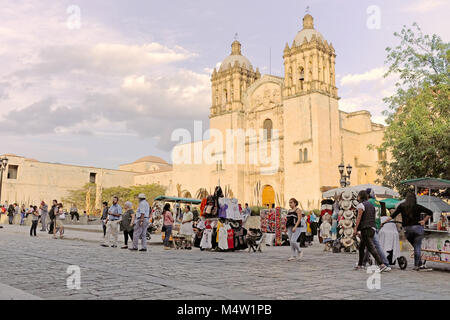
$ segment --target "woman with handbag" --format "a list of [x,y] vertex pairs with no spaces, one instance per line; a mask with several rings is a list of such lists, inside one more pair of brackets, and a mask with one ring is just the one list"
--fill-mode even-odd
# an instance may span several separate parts
[[121,247],[121,249],[127,249],[128,247],[128,238],[130,238],[132,242],[133,241],[133,237],[134,225],[132,224],[131,223],[135,214],[132,208],[132,202],[128,201],[124,203],[125,212],[122,216],[120,223],[120,231],[123,231],[124,237],[124,246]]
[[172,213],[170,210],[170,204],[168,203],[164,206],[162,215],[163,217],[163,223],[162,232],[165,232],[164,245],[164,249],[166,250],[170,250],[170,246],[169,243],[172,231],[174,220]]

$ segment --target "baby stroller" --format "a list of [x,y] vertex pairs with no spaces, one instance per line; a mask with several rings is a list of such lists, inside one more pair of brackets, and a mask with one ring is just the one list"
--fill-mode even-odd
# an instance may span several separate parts
[[146,239],[149,240],[151,239],[151,234],[155,232],[157,228],[153,223],[150,223],[147,229],[146,234]]
[[258,252],[256,251],[262,252],[261,247],[265,237],[261,230],[257,229],[250,228],[249,231],[246,236],[246,241],[247,245],[249,248],[249,254],[253,248],[253,252]]

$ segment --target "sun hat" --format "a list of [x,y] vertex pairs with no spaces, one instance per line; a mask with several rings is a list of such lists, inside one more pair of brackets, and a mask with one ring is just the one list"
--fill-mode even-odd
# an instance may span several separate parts
[[353,228],[349,227],[351,228],[344,228],[344,235],[347,237],[352,237],[353,235]]
[[146,198],[145,194],[141,193],[138,195],[139,200],[140,199],[146,199]]
[[347,219],[344,219],[340,221],[340,225],[344,228],[351,228],[353,226],[353,222],[352,221]]
[[349,246],[353,245],[354,241],[352,238],[348,237],[344,237],[341,241],[342,244],[346,247],[351,247]]
[[352,204],[355,209],[358,205],[360,203],[356,200],[352,200]]
[[345,210],[349,210],[351,208],[352,204],[350,200],[342,200],[340,203],[341,208]]
[[342,210],[339,210],[338,215],[339,217],[343,215],[344,211],[345,210],[340,209]]
[[349,219],[349,220],[353,218],[354,216],[354,215],[353,211],[349,210],[345,210],[343,214],[345,219]]
[[352,198],[352,191],[350,190],[345,190],[342,194],[342,196],[341,194],[343,200],[351,200]]

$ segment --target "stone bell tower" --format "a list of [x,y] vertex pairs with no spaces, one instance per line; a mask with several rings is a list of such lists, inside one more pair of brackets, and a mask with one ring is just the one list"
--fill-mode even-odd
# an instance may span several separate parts
[[335,79],[335,51],[331,43],[328,43],[323,37],[321,33],[314,29],[314,21],[312,15],[306,14],[303,19],[303,28],[296,36],[290,48],[287,42],[283,54],[285,69],[285,89],[284,96],[290,96],[299,95],[314,91],[323,93],[331,96],[337,98],[337,91]]
[[235,39],[231,46],[232,50],[230,55],[223,60],[218,72],[215,68],[211,77],[212,87],[212,99],[210,111],[210,118],[229,113],[242,110],[242,98],[243,94],[249,86],[261,76],[258,67],[255,72],[250,62],[241,52],[241,43]]
[[283,54],[285,70],[283,95],[284,99],[284,118],[285,170],[285,177],[295,177],[296,179],[286,178],[285,189],[287,194],[302,194],[305,199],[321,199],[321,187],[331,185],[339,179],[336,170],[341,153],[341,139],[337,91],[335,79],[335,51],[333,47],[314,26],[314,19],[310,14],[306,14],[303,19],[303,28],[296,35],[290,48],[287,43]]

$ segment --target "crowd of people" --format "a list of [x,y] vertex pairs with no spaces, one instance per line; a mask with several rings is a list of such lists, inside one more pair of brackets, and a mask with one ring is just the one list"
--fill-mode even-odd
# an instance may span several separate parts
[[[31,205],[26,209],[25,205],[20,206],[16,203],[10,204],[5,203],[1,208],[2,213],[7,214],[8,218],[8,223],[12,225],[16,216],[20,216],[20,225],[25,225],[25,219],[31,215],[31,219],[30,236],[36,236],[36,233],[39,222],[41,223],[41,232],[48,231],[49,234],[53,234],[54,238],[57,238],[56,234],[59,232],[61,238],[63,238],[64,228],[63,222],[67,213],[62,204],[55,200],[54,199],[50,208],[43,200],[39,206]],[[78,211],[74,203],[71,208],[71,214],[73,218],[75,211],[79,218]]]
[[[369,189],[360,191],[358,195],[357,217],[354,227],[354,234],[360,238],[358,249],[359,255],[355,270],[364,269],[371,255],[379,267],[381,272],[391,271],[390,262],[380,244],[379,232],[382,227],[397,216],[401,215],[406,238],[414,248],[414,270],[426,270],[421,260],[421,247],[424,234],[424,226],[432,215],[432,211],[418,204],[414,193],[409,193],[404,201],[387,217],[385,213],[380,222],[377,218],[375,207],[376,200],[373,190]],[[139,203],[135,211],[132,202],[126,201],[123,210],[117,196],[113,197],[111,205],[106,202],[103,203],[103,210],[101,218],[103,230],[103,240],[100,246],[117,248],[119,231],[123,233],[124,245],[120,248],[132,251],[147,251],[147,230],[153,219],[152,211],[144,193],[138,195]],[[328,214],[317,217],[312,212],[306,217],[305,212],[298,207],[298,201],[292,197],[289,201],[289,208],[286,219],[286,231],[291,249],[291,254],[287,261],[299,260],[303,254],[302,248],[312,244],[313,236],[318,234],[320,239],[325,245],[325,250],[330,247],[327,244],[333,241],[333,218]],[[42,232],[47,231],[56,239],[59,232],[59,238],[63,238],[65,221],[67,213],[62,204],[54,199],[50,208],[43,200],[39,206],[31,205],[27,208],[16,203],[1,205],[0,209],[2,214],[7,214],[9,224],[13,224],[15,216],[20,216],[20,225],[24,225],[26,217],[31,216],[30,236],[36,236],[37,227],[40,221]],[[190,206],[186,205],[180,217],[181,226],[179,234],[184,236],[188,244],[186,249],[192,249],[193,236],[201,225],[201,218],[194,216]],[[171,249],[170,240],[175,221],[179,218],[171,211],[170,204],[166,202],[161,213],[164,250]],[[69,211],[71,219],[79,222],[79,214],[76,205],[72,204]],[[251,211],[247,203],[242,210],[243,222],[250,216]],[[440,225],[447,225],[447,221],[440,221]],[[139,250],[139,241],[142,246]],[[420,214],[425,214],[423,219]]]

